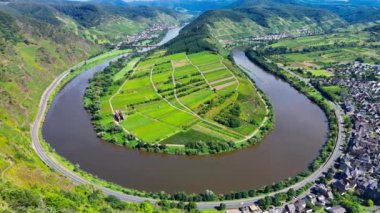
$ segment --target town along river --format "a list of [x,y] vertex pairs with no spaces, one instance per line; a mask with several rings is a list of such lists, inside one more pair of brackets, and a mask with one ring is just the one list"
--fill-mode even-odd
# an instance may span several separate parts
[[43,135],[45,139],[59,154],[75,164],[79,164],[80,168],[103,179],[119,184],[125,187],[154,192],[165,191],[171,193],[178,191],[199,192],[209,189],[217,193],[223,193],[233,191],[239,191],[257,188],[295,175],[305,170],[318,154],[326,139],[327,129],[327,120],[322,110],[285,82],[264,71],[250,62],[242,51],[234,50],[233,57],[236,62],[249,70],[248,74],[256,81],[257,86],[263,90],[269,97],[275,111],[275,128],[261,143],[246,149],[220,155],[202,156],[179,156],[141,152],[114,145],[110,143],[101,141],[96,135],[90,121],[90,117],[83,107],[83,95],[89,78],[104,65],[85,71],[70,82],[59,92],[52,103],[43,127]]

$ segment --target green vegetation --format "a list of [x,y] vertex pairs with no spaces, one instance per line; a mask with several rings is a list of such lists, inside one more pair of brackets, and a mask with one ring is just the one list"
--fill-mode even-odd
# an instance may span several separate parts
[[[73,185],[64,178],[51,171],[37,156],[31,146],[30,133],[30,126],[37,112],[40,97],[45,89],[55,77],[70,66],[102,51],[101,47],[92,44],[80,38],[69,32],[61,31],[50,25],[45,25],[19,17],[8,18],[9,14],[4,16],[7,21],[1,21],[0,45],[2,50],[0,54],[0,118],[1,122],[0,135],[0,168],[2,173],[1,190],[1,211],[7,211],[17,207],[21,211],[37,209],[44,205],[46,209],[67,209],[73,211],[90,203],[86,200],[79,202],[69,198],[65,198],[62,194],[75,194]],[[107,204],[99,201],[99,206],[94,205],[86,209],[100,209],[101,205],[106,208]],[[20,24],[27,26],[27,28],[19,28]],[[63,202],[70,202],[68,206]],[[59,200],[62,199],[61,208]],[[60,38],[58,41],[52,38]],[[89,194],[93,193],[88,189]],[[36,207],[36,198],[38,202]]]
[[[266,101],[259,95],[251,81],[228,61],[217,55],[209,52],[204,52],[188,55],[181,53],[163,56],[161,51],[135,65],[139,57],[135,57],[129,60],[125,58],[113,63],[101,73],[96,74],[86,91],[85,107],[93,116],[93,122],[98,133],[102,138],[113,143],[143,150],[176,154],[197,154],[218,153],[232,150],[255,142],[271,129],[270,109],[266,109]],[[115,114],[121,115],[123,119],[116,123]],[[255,136],[255,140],[246,141]]]
[[[142,7],[118,8],[81,2],[77,3],[53,1],[38,3],[15,0],[8,4],[0,4],[0,168],[1,172],[0,191],[0,212],[18,211],[23,212],[52,211],[63,212],[113,212],[117,211],[144,212],[176,211],[171,208],[189,211],[195,211],[195,202],[246,198],[269,193],[291,185],[306,177],[323,163],[333,148],[337,130],[334,115],[322,95],[278,68],[277,65],[290,66],[295,71],[311,77],[328,77],[335,73],[325,69],[326,65],[353,60],[358,60],[370,63],[379,63],[379,28],[378,23],[359,23],[365,21],[375,21],[379,13],[377,8],[366,8],[367,12],[351,7],[349,12],[345,9],[335,9],[327,8],[330,12],[286,5],[270,7],[261,5],[242,5],[238,8],[206,12],[182,31],[180,36],[168,45],[168,54],[179,52],[195,53],[201,50],[221,51],[224,45],[249,36],[286,32],[297,34],[302,27],[318,34],[338,30],[332,34],[284,40],[272,45],[271,49],[284,57],[276,57],[274,53],[266,52],[272,62],[264,61],[253,53],[252,59],[259,61],[263,67],[286,80],[323,108],[329,120],[329,137],[319,156],[308,170],[293,178],[260,189],[216,195],[210,191],[191,196],[181,192],[170,195],[163,193],[155,194],[126,189],[120,190],[128,194],[134,194],[164,200],[158,203],[162,208],[145,203],[139,204],[127,204],[87,186],[76,186],[47,167],[38,157],[30,145],[30,124],[37,112],[39,99],[44,90],[54,78],[74,64],[89,58],[86,64],[71,73],[66,80],[70,79],[84,69],[121,53],[117,52],[96,57],[107,49],[96,44],[108,44],[123,40],[128,35],[133,35],[157,23],[181,23],[186,17],[171,10]],[[208,63],[207,56],[216,61],[216,54],[204,53],[189,55],[190,60],[184,60],[185,54],[162,56],[160,52],[136,65],[141,55],[113,63],[104,73],[96,76],[87,92],[86,107],[94,113],[94,123],[105,139],[118,143],[143,150],[182,154],[217,153],[243,147],[258,142],[273,126],[272,110],[266,97],[254,88],[249,80],[227,60],[222,59],[217,63]],[[152,130],[144,143],[113,125],[112,110],[108,101],[128,78],[121,92],[139,91],[145,99],[129,94],[118,94],[114,104],[118,109],[132,114],[128,119],[139,121],[123,125],[141,135],[139,126]],[[353,212],[370,211],[359,204],[373,205],[369,197],[364,203],[352,194],[338,197],[338,203]],[[259,126],[266,115],[268,120],[251,139],[243,143],[232,143]],[[339,88],[321,86],[320,91],[330,95],[332,99],[337,99],[343,91]],[[115,185],[97,179],[66,162],[75,171],[90,179],[115,189]],[[154,131],[156,127],[148,124],[156,122],[166,131],[162,136]],[[238,89],[234,84],[226,85],[232,78],[229,74],[235,75],[240,83]],[[228,67],[217,71],[218,75],[212,73],[198,74],[221,66]],[[287,197],[279,194],[279,197],[266,199],[276,203]],[[150,77],[151,72],[158,91],[152,91]],[[338,26],[346,26],[348,22],[357,24],[346,27],[349,31],[341,30]],[[220,131],[219,125],[225,123],[227,131]],[[134,105],[134,109],[125,108],[125,104]],[[104,86],[99,87],[96,82],[106,82]],[[265,102],[268,107],[268,113],[264,110]],[[207,89],[210,85],[217,91]],[[147,85],[147,89],[141,88],[140,85]],[[249,107],[253,102],[257,108]],[[179,100],[172,97],[176,93]],[[260,101],[260,93],[265,101]],[[122,96],[131,95],[131,99]],[[263,202],[264,207],[270,202]],[[167,200],[181,201],[176,203]]]
[[330,100],[338,102],[342,100],[342,95],[347,93],[347,91],[339,86],[333,85],[335,86],[318,86],[317,89],[326,97]]
[[182,30],[179,36],[167,45],[169,53],[182,52],[187,52],[191,53],[205,50],[222,52],[224,46],[231,44],[237,45],[240,40],[256,36],[280,33],[290,33],[294,35],[300,35],[305,33],[318,34],[330,31],[346,25],[346,21],[337,15],[328,11],[318,8],[286,3],[286,1],[248,1],[240,1],[237,5],[225,10],[214,10],[205,12]]
[[139,204],[135,204],[122,202],[115,197],[105,195],[100,191],[91,187],[82,185],[80,186],[70,187],[70,190],[45,189],[46,190],[39,189],[35,187],[26,188],[13,185],[9,182],[0,181],[0,194],[1,198],[0,201],[1,205],[0,210],[3,212],[12,212],[10,211],[23,212],[50,211],[53,209],[60,212],[79,212],[81,211],[96,212],[131,211],[132,212],[165,212],[160,207],[151,205],[150,203],[146,202]]
[[334,193],[334,197],[333,204],[336,205],[340,205],[344,207],[347,211],[348,212],[352,212],[363,213],[372,211],[367,207],[366,206],[372,207],[371,206],[367,204],[370,204],[374,202],[372,200],[368,200],[364,201],[364,200],[360,198],[359,194],[357,194],[353,192],[349,192],[343,195],[342,195],[339,193]]
[[338,122],[334,111],[328,100],[319,92],[294,76],[280,68],[276,64],[272,62],[268,62],[264,57],[260,56],[260,53],[253,50],[248,50],[247,55],[250,59],[260,66],[266,70],[290,83],[292,86],[305,95],[312,101],[318,105],[325,113],[327,117],[329,128],[328,138],[325,144],[321,150],[319,155],[310,165],[307,171],[304,172],[294,178],[286,181],[287,182],[296,179],[300,180],[309,175],[313,172],[317,170],[328,158],[333,150],[334,150],[338,134]]
[[[258,54],[263,56],[272,61],[282,68],[290,70],[304,77],[311,78],[328,78],[334,76],[334,67],[354,61],[359,61],[372,64],[380,63],[380,58],[377,56],[380,49],[378,36],[366,30],[362,30],[360,26],[353,26],[346,30],[341,30],[331,34],[320,35],[286,39],[276,42],[272,42],[266,46],[262,44],[257,44],[259,47]],[[328,91],[320,91],[328,93]]]
[[[100,191],[88,186],[77,186],[59,174],[54,172],[43,163],[35,153],[31,145],[30,132],[30,125],[33,121],[39,107],[38,103],[43,92],[55,77],[71,66],[85,60],[84,64],[69,74],[66,80],[70,79],[83,70],[123,53],[123,50],[110,52],[104,48],[83,39],[69,31],[62,30],[62,28],[20,16],[15,16],[0,11],[0,100],[0,169],[1,173],[0,190],[0,212],[36,212],[43,211],[70,212],[78,212],[82,211],[91,212],[136,211],[142,211],[152,209],[156,211],[161,211],[159,207],[148,204],[129,204],[105,195]],[[100,54],[106,51],[110,53]]]
[[[86,60],[84,64],[71,72],[65,80],[69,80],[82,71],[88,68],[125,52],[124,50],[110,52],[109,50],[92,42],[95,39],[89,39],[82,34],[85,28],[61,13],[50,13],[42,7],[45,5],[31,6],[35,2],[13,1],[14,3],[8,5],[0,4],[0,127],[0,170],[1,174],[0,187],[0,212],[111,212],[120,211],[143,212],[160,212],[161,208],[147,203],[141,204],[129,204],[105,195],[100,191],[88,186],[77,186],[64,177],[54,172],[43,163],[36,154],[31,145],[30,132],[30,125],[33,121],[37,112],[41,95],[55,77],[79,62]],[[53,21],[56,17],[61,23]]]
[[166,24],[180,24],[186,21],[190,17],[186,14],[179,13],[173,10],[160,8],[146,7],[119,7],[106,4],[97,4],[86,2],[69,2],[51,1],[47,2],[31,1],[26,2],[17,0],[5,5],[0,5],[0,10],[12,11],[18,15],[23,15],[38,22],[45,23],[64,30],[69,31],[89,41],[99,44],[110,44],[118,42],[125,41],[126,37],[131,35],[135,35],[143,31],[147,28],[155,25]]
[[[334,198],[332,202],[331,206],[339,205],[343,206],[348,212],[353,212],[362,213],[372,211],[367,207],[371,207],[373,205],[373,201],[369,199],[365,201],[358,197],[358,195],[352,192],[349,192],[342,196],[339,192],[334,192]],[[285,193],[279,193],[274,196],[270,197],[268,196],[258,201],[259,206],[263,209],[267,209],[271,206],[282,206],[286,202],[292,201],[294,197],[301,195],[303,193],[313,185],[313,183],[309,183],[308,185],[296,191],[292,190],[293,189],[289,190]],[[305,203],[307,204],[308,208],[312,209],[316,212],[326,212],[322,207],[309,202]],[[316,181],[320,182],[321,180]]]

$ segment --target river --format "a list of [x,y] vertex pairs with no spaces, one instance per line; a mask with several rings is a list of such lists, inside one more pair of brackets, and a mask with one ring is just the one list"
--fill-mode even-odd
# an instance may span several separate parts
[[[223,193],[231,191],[239,191],[256,188],[294,176],[306,169],[309,164],[315,158],[326,139],[327,133],[327,120],[321,109],[285,82],[277,78],[251,63],[242,51],[235,49],[232,53],[236,63],[243,66],[249,70],[248,74],[268,96],[274,108],[275,116],[275,128],[261,143],[245,149],[219,155],[203,156],[179,156],[141,152],[114,145],[97,138],[90,121],[90,117],[83,107],[83,95],[88,82],[95,72],[103,69],[108,63],[100,65],[83,72],[66,85],[55,97],[47,114],[43,127],[43,137],[59,154],[75,164],[78,163],[82,169],[103,179],[116,183],[125,187],[154,192],[165,191],[171,193],[178,191],[199,192],[209,189],[217,193]],[[169,30],[168,35],[175,36],[175,32]]]

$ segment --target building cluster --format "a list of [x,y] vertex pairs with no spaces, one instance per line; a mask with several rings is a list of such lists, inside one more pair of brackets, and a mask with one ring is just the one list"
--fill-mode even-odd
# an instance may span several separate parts
[[[255,205],[247,206],[236,209],[232,209],[226,210],[226,213],[296,213],[313,212],[313,208],[312,210],[308,204],[321,206],[325,208],[326,212],[331,213],[345,213],[346,211],[341,205],[330,206],[331,202],[328,200],[333,198],[332,197],[328,198],[327,196],[332,196],[331,191],[327,189],[324,185],[318,185],[314,188],[319,188],[321,187],[323,191],[317,191],[318,195],[314,194],[309,194],[303,198],[298,200],[293,203],[286,204],[280,207],[275,207],[273,206],[266,210],[262,210],[259,206]],[[329,194],[325,194],[326,191]]]
[[119,110],[116,110],[114,114],[114,120],[117,122],[123,121],[125,118],[124,114]]
[[340,179],[334,185],[340,193],[344,193],[348,190],[355,189],[360,193],[374,200],[380,198],[379,193],[379,185],[378,180],[380,176],[380,85],[380,81],[376,80],[376,76],[380,75],[380,65],[371,65],[358,62],[354,62],[343,66],[343,69],[338,69],[335,71],[341,77],[338,79],[334,79],[336,84],[347,90],[347,94],[342,94],[342,105],[353,124],[351,134],[350,140],[347,146],[347,152],[341,159],[339,163]]
[[236,41],[237,40],[221,40],[220,42],[225,46],[238,43],[248,43],[262,41],[277,41],[282,39],[299,37],[304,36],[308,36],[316,34],[316,33],[309,29],[306,28],[304,29],[297,30],[293,33],[285,32],[272,34],[258,35],[242,38]]
[[[352,127],[349,133],[351,136],[346,147],[345,153],[339,160],[334,170],[334,176],[332,181],[327,184],[318,184],[311,189],[302,200],[309,202],[313,204],[325,207],[327,212],[347,212],[342,206],[331,206],[331,202],[334,198],[332,191],[343,195],[349,191],[355,191],[367,199],[371,199],[375,201],[380,199],[380,185],[379,181],[380,175],[380,81],[375,78],[380,75],[380,66],[367,64],[359,62],[353,62],[348,64],[338,66],[338,68],[329,69],[335,73],[337,77],[333,78],[322,78],[317,80],[323,85],[337,85],[345,91],[341,95],[341,105],[344,110],[346,115],[350,118]],[[292,206],[295,204],[286,204],[285,212],[305,212]]]
[[162,32],[163,31],[167,29],[171,29],[175,27],[176,26],[165,24],[157,24],[146,29],[142,32],[136,35],[127,36],[125,42],[127,44],[131,44],[145,40],[149,39],[158,38]]
[[[380,65],[372,65],[359,62],[353,62],[348,64],[342,65],[329,70],[335,73],[336,77],[328,78],[321,78],[317,80],[321,85],[326,86],[337,85],[342,88],[345,92],[341,94],[341,100],[340,104],[351,121],[350,138],[345,148],[344,154],[339,160],[331,171],[332,180],[317,184],[290,203],[285,204],[281,207],[273,207],[269,210],[263,211],[258,208],[251,212],[275,212],[284,213],[313,212],[311,207],[318,206],[332,213],[342,213],[347,212],[345,208],[339,205],[333,205],[334,194],[339,194],[343,195],[350,191],[354,191],[360,194],[363,198],[372,200],[376,202],[380,200],[380,96],[380,82],[376,76],[380,76]],[[241,208],[238,212],[248,212],[246,208]]]

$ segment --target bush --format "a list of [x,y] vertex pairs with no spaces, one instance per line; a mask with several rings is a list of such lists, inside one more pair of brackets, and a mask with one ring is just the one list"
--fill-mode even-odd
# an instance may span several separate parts
[[226,209],[226,204],[224,203],[220,203],[218,210],[222,211]]
[[107,202],[111,205],[112,208],[120,210],[124,210],[125,208],[125,206],[123,202],[121,201],[116,197],[112,195],[110,195],[104,200]]

